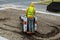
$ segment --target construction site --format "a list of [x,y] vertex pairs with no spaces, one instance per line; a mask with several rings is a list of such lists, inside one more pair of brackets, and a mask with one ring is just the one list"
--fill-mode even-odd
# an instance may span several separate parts
[[41,14],[43,13],[39,14],[41,13],[37,13],[37,15],[36,15],[38,19],[38,27],[37,32],[33,35],[27,35],[21,32],[21,27],[20,23],[19,16],[24,15],[25,15],[25,11],[12,9],[7,9],[5,10],[0,10],[0,36],[7,38],[9,40],[60,40],[60,16],[56,16],[47,14]]

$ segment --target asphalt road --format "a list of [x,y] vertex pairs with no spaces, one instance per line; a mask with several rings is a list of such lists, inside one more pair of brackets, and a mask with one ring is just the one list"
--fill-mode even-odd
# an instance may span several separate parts
[[20,10],[8,9],[6,10],[4,10],[0,11],[0,36],[2,36],[10,40],[60,40],[60,17],[59,16],[55,16],[47,14],[43,14],[37,13],[36,15],[38,19],[37,22],[38,20],[38,28],[36,33],[32,35],[28,35],[24,33],[21,32],[21,27],[19,19],[19,16],[25,15],[25,12]]

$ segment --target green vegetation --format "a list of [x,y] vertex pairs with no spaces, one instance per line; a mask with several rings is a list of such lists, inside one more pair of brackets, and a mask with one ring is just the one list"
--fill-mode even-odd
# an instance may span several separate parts
[[52,0],[55,2],[60,2],[60,0]]
[[53,1],[49,0],[43,0],[45,1],[40,1],[37,3],[43,4],[47,4],[47,5],[51,3]]
[[41,4],[46,4],[47,5],[51,3],[52,1],[55,2],[60,2],[60,0],[45,0],[37,2]]

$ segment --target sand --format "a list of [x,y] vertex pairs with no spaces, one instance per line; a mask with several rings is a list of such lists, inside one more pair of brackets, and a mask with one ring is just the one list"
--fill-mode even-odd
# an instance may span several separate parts
[[25,11],[12,9],[5,9],[7,10],[3,10],[1,11],[0,9],[0,36],[4,37],[10,40],[39,40],[37,39],[41,40],[39,39],[44,40],[60,40],[60,17],[59,16],[55,16],[47,14],[44,14],[36,13],[36,15],[38,19],[37,22],[38,20],[38,27],[37,31],[38,31],[36,34],[31,36],[30,34],[30,36],[25,34],[21,32],[21,27],[19,19],[19,16],[24,15],[25,15]]

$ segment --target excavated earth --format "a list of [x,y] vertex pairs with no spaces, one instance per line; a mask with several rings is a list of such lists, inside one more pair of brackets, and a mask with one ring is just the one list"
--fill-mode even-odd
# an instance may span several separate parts
[[38,19],[37,22],[38,20],[38,24],[37,28],[38,28],[36,33],[31,35],[26,34],[21,32],[21,27],[20,23],[19,16],[25,15],[25,11],[12,9],[7,9],[5,10],[0,10],[0,36],[4,37],[10,40],[60,40],[60,16],[56,16],[47,14],[41,14],[43,13],[39,14],[41,13],[36,13],[36,15]]

